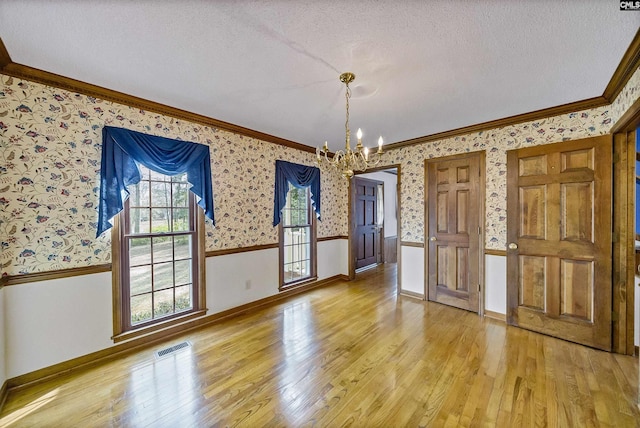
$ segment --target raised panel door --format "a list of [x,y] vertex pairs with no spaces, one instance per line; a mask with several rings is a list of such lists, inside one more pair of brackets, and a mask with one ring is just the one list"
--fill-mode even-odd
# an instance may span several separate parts
[[509,151],[507,165],[507,190],[508,198],[507,221],[508,248],[507,255],[508,284],[507,289],[507,323],[605,350],[611,350],[611,242],[611,136],[602,136],[580,140]]
[[466,155],[427,160],[425,164],[427,183],[427,232],[428,260],[427,265],[428,299],[475,312],[480,310],[479,286],[480,264],[480,248],[479,215],[482,202],[479,191],[481,154],[475,153]]

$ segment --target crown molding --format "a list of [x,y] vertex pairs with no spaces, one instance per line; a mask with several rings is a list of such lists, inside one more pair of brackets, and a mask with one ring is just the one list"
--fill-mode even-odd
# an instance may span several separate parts
[[538,120],[572,112],[599,107],[610,104],[610,102],[602,96],[565,104],[557,106],[495,120],[480,123],[447,131],[389,144],[384,147],[388,150],[397,149],[404,147],[465,135],[476,132],[491,130],[526,122]]
[[609,83],[605,89],[603,95],[611,104],[619,94],[640,65],[640,28],[636,33],[636,34],[630,45],[626,51],[620,63],[614,73]]
[[0,39],[0,70],[4,69],[6,66],[12,63],[12,61],[8,52],[1,38]]
[[13,62],[0,38],[0,73],[10,76],[95,97],[105,100],[180,119],[268,142],[315,154],[315,148],[289,140],[195,113],[102,87],[35,68]]

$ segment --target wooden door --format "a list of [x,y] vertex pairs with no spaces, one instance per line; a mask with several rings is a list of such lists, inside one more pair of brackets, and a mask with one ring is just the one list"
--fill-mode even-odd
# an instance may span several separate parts
[[382,182],[358,177],[354,177],[355,230],[355,267],[356,269],[377,263],[380,250],[380,228],[378,225],[377,216],[378,186]]
[[480,183],[483,183],[483,153],[475,153],[430,160],[426,161],[427,214],[428,274],[428,299],[478,313],[480,308],[481,240],[480,218],[483,212],[484,203]]
[[508,323],[514,325],[605,350],[611,350],[612,249],[611,158],[611,135],[508,151],[507,170],[507,193],[508,197],[507,224],[508,254],[507,258],[508,284],[507,289]]

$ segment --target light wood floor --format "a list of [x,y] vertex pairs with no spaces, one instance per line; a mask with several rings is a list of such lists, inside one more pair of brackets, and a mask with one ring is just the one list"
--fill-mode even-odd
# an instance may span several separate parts
[[[279,426],[292,427],[315,426],[395,427],[412,426],[604,426],[627,427],[640,426],[638,399],[638,359],[610,354],[516,328],[457,309],[395,295],[395,268],[378,268],[359,274],[356,282],[341,283],[300,295],[285,302],[248,315],[238,317],[102,366],[10,393],[0,417],[0,426],[77,427],[110,426],[196,427],[207,426]],[[184,340],[190,341],[193,346],[157,360],[152,352]]]

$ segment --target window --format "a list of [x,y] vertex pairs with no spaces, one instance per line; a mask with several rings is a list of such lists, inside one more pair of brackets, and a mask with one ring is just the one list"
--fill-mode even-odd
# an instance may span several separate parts
[[282,220],[279,227],[280,241],[280,288],[283,289],[310,280],[314,280],[316,276],[316,260],[315,256],[316,246],[315,216],[311,204],[309,188],[297,188],[289,184],[286,204],[282,211]]
[[114,262],[118,263],[117,273],[118,283],[114,288],[119,296],[114,304],[119,324],[115,329],[116,335],[133,331],[149,332],[149,327],[165,326],[169,320],[196,313],[201,314],[204,308],[203,253],[201,246],[203,240],[201,236],[203,220],[202,210],[197,209],[195,196],[189,189],[185,174],[169,177],[140,166],[142,179],[137,185],[129,186],[130,195],[121,214],[116,229],[118,258],[114,250]]

